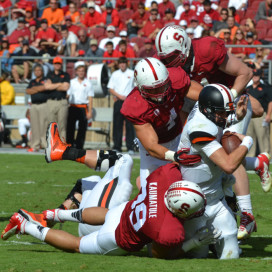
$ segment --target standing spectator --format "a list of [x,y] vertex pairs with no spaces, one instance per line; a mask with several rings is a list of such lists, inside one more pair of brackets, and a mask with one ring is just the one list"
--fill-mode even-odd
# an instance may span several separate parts
[[61,33],[62,39],[57,43],[59,43],[58,50],[58,54],[60,54],[66,56],[74,57],[76,56],[77,46],[79,42],[77,37],[73,32],[69,32],[67,28],[67,26],[63,25],[61,27]]
[[131,122],[126,119],[120,112],[122,106],[124,101],[128,95],[134,87],[133,80],[133,71],[130,69],[128,69],[128,62],[125,57],[121,57],[118,61],[119,66],[119,70],[113,72],[107,86],[109,88],[109,92],[114,96],[114,100],[113,127],[113,137],[114,145],[113,149],[117,150],[117,151],[121,153],[122,145],[123,124],[125,120],[126,128],[126,146],[129,153],[133,155],[133,142],[135,134],[133,126]]
[[117,10],[113,8],[113,6],[111,2],[106,2],[105,6],[106,10],[102,13],[100,23],[101,26],[107,26],[111,25],[115,27],[120,27],[120,23],[121,23],[119,15]]
[[159,13],[161,18],[164,18],[165,15],[165,11],[169,9],[173,11],[173,14],[175,14],[176,10],[175,5],[169,0],[163,0],[161,4],[160,2],[158,6],[158,11]]
[[91,1],[87,3],[88,11],[86,13],[83,21],[82,24],[90,29],[94,28],[100,25],[101,18],[101,14],[97,11],[95,9],[95,3],[92,1]]
[[247,92],[259,101],[263,108],[265,113],[262,117],[256,118],[251,119],[250,123],[248,127],[247,134],[253,138],[254,142],[253,146],[248,153],[248,157],[249,156],[255,157],[256,151],[257,141],[259,147],[260,153],[265,152],[270,153],[270,128],[269,130],[271,120],[272,108],[272,92],[271,90],[272,86],[265,84],[261,82],[262,70],[260,69],[253,69],[253,84],[245,89]]
[[84,50],[86,52],[88,51],[90,42],[92,40],[87,36],[87,32],[86,29],[82,28],[78,31],[78,37],[79,41],[78,46],[78,50]]
[[116,4],[115,7],[117,11],[123,10],[125,9],[130,10],[132,8],[131,1],[129,0],[116,0]]
[[108,68],[109,68],[112,73],[116,68],[116,61],[111,59],[112,58],[118,58],[118,51],[114,50],[113,46],[113,42],[112,41],[108,41],[106,44],[106,49],[103,55],[104,61],[103,59],[103,63],[106,63]]
[[36,64],[34,69],[35,79],[31,80],[26,90],[27,94],[31,95],[31,101],[30,116],[31,136],[30,147],[29,152],[37,152],[41,147],[46,149],[46,130],[48,123],[47,118],[48,110],[46,102],[49,97],[50,92],[46,90],[45,85],[45,79],[43,71],[43,68],[41,64]]
[[145,6],[144,3],[140,2],[138,5],[138,7],[137,11],[135,11],[131,18],[127,21],[127,25],[128,35],[130,38],[133,37],[137,36],[138,30],[141,29],[149,18],[150,17],[150,13],[149,12],[145,10]]
[[53,60],[54,71],[48,73],[45,84],[45,89],[51,92],[47,101],[48,118],[48,122],[57,122],[60,130],[61,137],[66,138],[67,114],[68,116],[68,103],[66,97],[66,93],[70,86],[70,77],[68,73],[62,71],[62,65],[63,61],[61,57],[57,56]]
[[139,57],[141,58],[152,57],[155,55],[156,51],[154,48],[152,41],[152,40],[147,38],[145,41],[145,43],[144,47],[140,49],[139,53]]
[[[18,52],[12,54],[12,55],[21,57],[25,57],[22,59],[15,59],[13,63],[12,69],[12,73],[15,83],[29,83],[29,79],[28,78],[30,75],[34,60],[28,58],[29,56],[34,57],[32,56],[37,56],[37,54],[35,50],[29,46],[29,42],[28,40],[24,40],[20,36],[19,40],[20,48]],[[20,78],[22,75],[24,79],[20,80]]]
[[65,16],[70,16],[73,24],[78,24],[80,21],[80,14],[77,10],[75,3],[71,2],[69,4],[69,9],[65,14]]
[[19,37],[23,37],[24,39],[29,40],[30,36],[30,32],[28,28],[25,25],[26,22],[24,18],[22,17],[21,16],[18,20],[18,26],[11,34],[8,38],[10,44],[18,44],[18,39]]
[[183,4],[184,10],[181,14],[179,20],[186,20],[188,26],[190,23],[190,21],[192,17],[197,17],[195,10],[191,9],[190,6],[190,2],[188,1],[184,1]]
[[260,20],[267,20],[272,21],[272,0],[266,0],[262,2],[260,2],[257,13],[255,17],[255,21],[258,22]]
[[107,38],[102,39],[99,44],[99,48],[103,49],[104,51],[105,49],[106,44],[109,40],[110,41],[113,43],[114,47],[114,49],[115,49],[121,39],[121,37],[119,37],[115,36],[115,32],[116,30],[114,26],[113,25],[109,25],[106,29]]
[[162,26],[174,25],[178,25],[178,20],[174,19],[174,12],[170,9],[166,9],[165,11],[165,15],[162,21],[164,25]]
[[[104,50],[103,50],[100,48],[98,48],[98,43],[96,39],[92,39],[90,42],[90,47],[87,52],[85,56],[88,57],[94,57],[92,58],[100,57],[102,58],[104,54]],[[98,60],[96,59],[94,60],[89,60],[89,64],[96,63],[102,63],[102,60]]]
[[57,34],[55,30],[53,28],[49,27],[48,28],[48,23],[47,19],[42,19],[40,23],[40,28],[38,32],[37,33],[36,39],[34,43],[34,46],[37,47],[39,46],[39,41],[40,43],[41,39],[47,40],[49,42],[57,42]]
[[50,0],[50,1],[49,5],[51,6],[45,9],[44,10],[42,15],[42,19],[47,19],[48,24],[49,26],[56,25],[60,25],[64,18],[64,13],[62,9],[60,8],[58,8],[58,1],[56,0]]
[[233,7],[237,10],[246,10],[247,6],[248,0],[229,0],[228,4],[228,8]]
[[[84,61],[79,61],[75,63],[75,68],[77,77],[70,81],[70,87],[67,93],[69,101],[68,117],[67,126],[67,143],[79,149],[83,149],[88,122],[92,117],[92,103],[94,95],[94,91],[91,83],[86,77],[86,67]],[[77,135],[74,141],[74,137],[76,126],[78,120],[78,130]]]
[[[245,39],[244,38],[244,34],[242,30],[243,29],[238,28],[236,32],[235,37],[233,40],[233,44],[238,45],[247,45],[247,43]],[[246,51],[244,47],[234,47],[231,49],[231,53],[235,55],[237,58],[244,59],[246,55]]]
[[219,21],[220,17],[219,13],[215,10],[211,8],[211,2],[210,0],[206,0],[203,2],[204,10],[204,11],[200,13],[199,18],[201,24],[204,28],[208,30],[212,28],[213,24],[213,21]]
[[153,8],[150,12],[151,15],[149,19],[145,24],[143,28],[138,31],[138,35],[141,36],[149,38],[154,40],[157,34],[163,26],[161,22],[158,18],[158,10],[154,9]]

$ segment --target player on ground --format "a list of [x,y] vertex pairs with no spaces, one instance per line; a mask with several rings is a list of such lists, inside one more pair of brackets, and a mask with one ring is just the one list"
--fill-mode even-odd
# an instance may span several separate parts
[[[158,34],[155,42],[158,56],[163,63],[168,67],[181,67],[189,74],[191,79],[201,83],[204,79],[210,83],[221,83],[231,88],[234,98],[242,93],[246,85],[252,76],[252,71],[249,67],[227,51],[223,41],[214,37],[208,37],[190,40],[185,31],[178,26],[169,26],[162,29]],[[251,226],[255,225],[252,209],[251,203],[248,177],[243,166],[241,164],[234,174],[237,181],[234,186],[237,197],[239,207],[242,212],[241,222],[238,233],[239,239],[247,238],[250,234]],[[252,167],[247,168],[247,170],[255,170],[260,177],[263,190],[266,192],[270,191],[272,181],[269,169],[270,154],[264,153],[258,156],[258,162]],[[263,114],[262,108],[258,102],[250,95],[250,102],[248,108],[246,117],[242,121],[231,127],[228,130],[244,134],[245,135],[251,117],[252,111],[250,104],[252,105],[254,116],[258,117]],[[243,213],[250,214],[250,217]]]
[[194,81],[190,82],[188,75],[180,68],[170,68],[172,77],[169,79],[169,73],[165,66],[158,60],[154,58],[146,58],[138,62],[135,68],[134,75],[137,86],[132,91],[126,99],[122,107],[121,112],[125,117],[133,123],[139,143],[140,157],[140,173],[141,185],[150,173],[160,166],[173,161],[183,164],[189,165],[199,161],[199,157],[194,157],[186,155],[186,150],[181,150],[176,152],[183,125],[180,116],[181,109],[183,105],[185,96],[196,101],[202,86]]
[[[43,212],[44,216],[47,220],[51,220],[59,222],[70,221],[91,224],[103,225],[100,230],[83,237],[77,237],[63,231],[51,229],[31,222],[16,212],[11,218],[9,223],[2,233],[2,239],[6,240],[16,233],[29,234],[36,238],[62,250],[83,253],[121,255],[140,250],[145,245],[152,242],[152,252],[154,257],[163,258],[178,258],[188,251],[200,246],[216,242],[220,236],[220,232],[215,231],[206,231],[198,230],[193,238],[184,243],[184,230],[183,225],[185,220],[200,216],[204,214],[206,200],[199,186],[194,183],[186,181],[181,181],[181,175],[178,166],[174,164],[168,164],[159,168],[150,175],[138,195],[132,200],[124,203],[109,210],[106,208],[100,207],[82,208],[74,210],[63,210],[59,209],[51,210],[47,210]],[[129,180],[132,166],[132,160],[129,155],[124,155],[110,170],[119,174],[117,177],[122,182],[130,184]],[[131,166],[124,172],[116,169],[122,158]]]
[[[211,84],[205,86],[201,92],[198,101],[188,117],[188,120],[182,132],[180,145],[190,149],[190,154],[197,154],[201,155],[202,159],[201,163],[189,167],[181,166],[181,172],[184,178],[195,182],[201,187],[207,198],[207,207],[204,216],[198,220],[192,220],[195,222],[188,222],[186,226],[186,237],[193,235],[195,226],[207,225],[211,228],[218,228],[222,233],[220,242],[215,245],[216,252],[219,258],[239,258],[239,250],[237,238],[237,225],[232,212],[225,201],[222,185],[222,177],[223,173],[231,174],[237,169],[244,159],[253,142],[252,138],[241,134],[235,133],[242,142],[238,148],[228,155],[219,143],[223,134],[223,130],[226,126],[228,116],[235,113],[234,100],[232,93],[228,88],[220,84]],[[236,116],[239,121],[245,116],[247,107],[247,97],[242,95],[237,104]],[[192,253],[199,257],[206,257],[208,253],[208,248],[204,247]]]

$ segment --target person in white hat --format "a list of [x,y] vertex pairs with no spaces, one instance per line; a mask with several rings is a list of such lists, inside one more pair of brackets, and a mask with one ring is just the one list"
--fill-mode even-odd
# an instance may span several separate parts
[[116,33],[116,29],[113,25],[109,25],[108,27],[107,25],[106,32],[107,38],[102,39],[99,44],[99,48],[103,49],[104,50],[105,50],[106,44],[108,41],[112,41],[114,46],[114,50],[115,49],[121,39],[121,37],[118,37],[114,34]]

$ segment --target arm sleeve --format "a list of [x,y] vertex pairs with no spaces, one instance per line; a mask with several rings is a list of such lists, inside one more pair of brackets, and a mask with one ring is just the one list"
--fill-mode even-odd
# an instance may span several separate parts
[[192,145],[192,151],[197,152],[197,153],[204,152],[205,155],[209,157],[216,151],[221,148],[222,148],[222,145],[217,141],[215,140],[205,145],[203,144],[196,144]]

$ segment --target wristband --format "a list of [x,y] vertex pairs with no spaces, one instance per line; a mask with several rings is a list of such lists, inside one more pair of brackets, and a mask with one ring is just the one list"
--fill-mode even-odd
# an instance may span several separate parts
[[253,144],[253,140],[252,137],[248,136],[245,136],[241,144],[239,145],[243,145],[247,147],[248,151],[249,151]]
[[192,239],[189,240],[183,243],[182,248],[182,249],[185,253],[193,249],[194,248],[199,246],[196,241],[196,240],[192,238]]
[[238,95],[238,94],[236,90],[232,88],[230,91],[231,91],[234,97],[234,100]]
[[165,160],[171,161],[175,162],[175,161],[174,157],[175,153],[174,151],[169,150],[165,152]]

